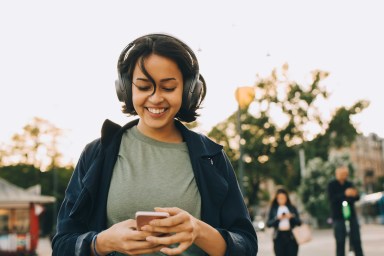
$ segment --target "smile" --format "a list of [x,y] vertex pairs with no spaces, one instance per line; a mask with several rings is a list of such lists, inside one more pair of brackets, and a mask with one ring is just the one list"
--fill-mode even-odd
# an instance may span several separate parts
[[148,111],[155,114],[160,114],[164,112],[165,112],[166,109],[164,108],[147,108]]

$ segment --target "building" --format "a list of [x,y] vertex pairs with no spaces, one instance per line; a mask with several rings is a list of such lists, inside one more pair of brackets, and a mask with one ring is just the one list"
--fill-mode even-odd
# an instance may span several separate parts
[[375,189],[375,185],[378,186],[382,191],[384,184],[375,184],[378,180],[379,177],[384,177],[384,139],[380,138],[375,134],[371,134],[367,136],[360,135],[356,137],[355,141],[349,148],[335,149],[331,149],[330,155],[348,154],[355,168],[354,179],[360,183],[365,193],[373,193]]
[[16,186],[3,179],[0,178],[0,255],[35,255],[35,251],[37,247],[39,236],[39,221],[38,217],[44,210],[43,205],[49,203],[54,203],[56,198],[49,196],[44,196],[40,195],[40,186],[38,185],[28,189],[23,189]]

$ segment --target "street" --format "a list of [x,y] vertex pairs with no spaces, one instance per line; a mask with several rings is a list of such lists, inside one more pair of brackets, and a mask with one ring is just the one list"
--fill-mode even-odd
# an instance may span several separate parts
[[[304,244],[299,247],[299,256],[330,256],[335,255],[335,242],[332,229],[326,229],[324,230],[313,230],[313,239],[308,243]],[[365,256],[384,256],[384,225],[376,225],[371,224],[367,225],[361,225],[361,234],[362,244]],[[259,251],[258,256],[273,256],[272,229],[269,229],[264,232],[258,232],[259,247]],[[348,248],[346,245],[346,251]]]
[[[313,239],[308,243],[301,245],[299,249],[299,256],[330,256],[335,255],[335,243],[332,231],[330,228],[325,230],[313,230]],[[361,226],[362,243],[365,256],[384,256],[384,225],[365,224]],[[272,229],[268,229],[263,232],[258,232],[259,248],[258,256],[274,256],[272,240]],[[38,256],[50,256],[52,253],[49,240],[48,238],[40,238],[37,252]]]

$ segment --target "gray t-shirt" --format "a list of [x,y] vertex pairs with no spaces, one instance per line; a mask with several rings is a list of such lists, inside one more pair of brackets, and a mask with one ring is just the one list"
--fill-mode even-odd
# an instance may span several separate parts
[[[186,143],[169,143],[161,142],[145,136],[139,132],[136,126],[126,131],[123,135],[116,164],[115,164],[110,186],[107,204],[107,216],[108,226],[129,219],[134,219],[136,211],[153,211],[155,207],[178,207],[188,212],[195,217],[200,219],[201,206],[201,199],[192,168]],[[181,255],[204,255],[204,252],[196,246],[192,246],[189,250]],[[149,255],[165,255],[160,253]]]

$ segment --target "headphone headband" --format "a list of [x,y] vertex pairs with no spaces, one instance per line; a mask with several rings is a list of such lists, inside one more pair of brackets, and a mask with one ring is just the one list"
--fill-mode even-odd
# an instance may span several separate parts
[[118,78],[115,82],[116,91],[119,101],[126,103],[124,112],[134,115],[137,114],[133,107],[132,99],[131,78],[129,73],[125,73],[123,74],[121,69],[124,63],[128,59],[131,52],[138,43],[143,44],[142,39],[147,39],[147,43],[150,47],[153,41],[156,41],[159,37],[168,38],[177,43],[186,51],[190,59],[191,70],[193,74],[184,77],[184,81],[182,101],[182,105],[180,110],[176,117],[183,121],[191,122],[195,120],[197,115],[196,112],[205,96],[205,81],[199,73],[199,65],[195,54],[189,46],[179,39],[167,34],[161,34],[158,33],[154,34],[147,34],[135,39],[124,48],[120,54],[117,65],[118,74]]

